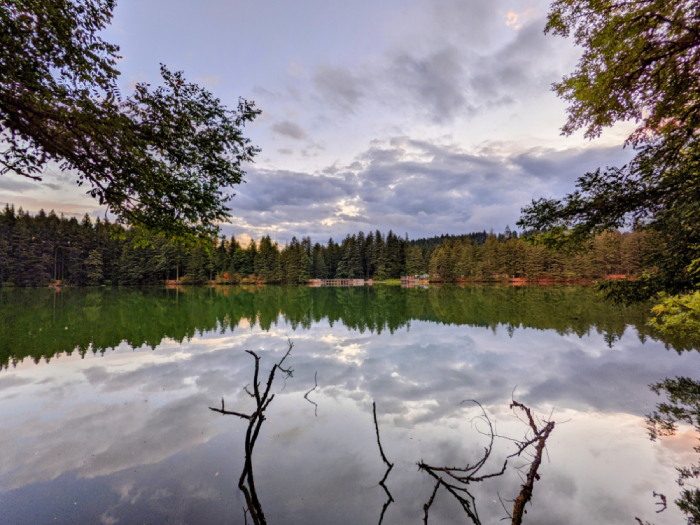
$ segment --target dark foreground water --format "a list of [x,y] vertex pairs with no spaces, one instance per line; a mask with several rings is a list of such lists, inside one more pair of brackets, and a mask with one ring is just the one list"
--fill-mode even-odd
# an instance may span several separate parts
[[[689,427],[659,442],[650,442],[643,419],[660,400],[647,385],[679,375],[700,379],[700,355],[669,350],[646,329],[645,308],[623,309],[604,304],[587,288],[446,287],[425,289],[375,288],[240,288],[168,290],[0,290],[0,498],[0,524],[243,524],[245,500],[236,485],[243,466],[245,421],[208,410],[226,398],[226,409],[251,412],[253,403],[242,387],[252,382],[253,360],[244,350],[258,351],[265,372],[285,353],[287,336],[296,345],[286,363],[294,372],[286,381],[279,374],[254,455],[255,481],[269,524],[378,524],[387,496],[377,484],[385,472],[376,441],[371,402],[376,402],[382,444],[388,459],[396,464],[385,482],[393,497],[382,521],[386,524],[423,523],[423,505],[430,497],[434,480],[416,468],[417,461],[452,466],[475,462],[488,442],[478,409],[465,399],[480,400],[502,436],[522,438],[528,428],[509,411],[510,393],[544,417],[557,421],[524,523],[541,524],[634,524],[636,515],[659,525],[685,521],[671,501],[678,495],[675,467],[694,463],[697,437]],[[519,466],[527,466],[526,458],[513,462],[504,475],[472,486],[482,523],[498,523],[506,514],[497,498],[513,499],[520,490]],[[430,523],[469,523],[457,501],[442,489],[430,510]],[[499,470],[504,456],[514,451],[513,441],[497,439],[488,471]],[[668,495],[669,509],[657,516],[653,490]]]

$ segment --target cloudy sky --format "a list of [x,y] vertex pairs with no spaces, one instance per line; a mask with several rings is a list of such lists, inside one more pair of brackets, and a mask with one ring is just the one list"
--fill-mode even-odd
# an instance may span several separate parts
[[[571,41],[542,34],[549,2],[538,0],[389,0],[377,1],[263,0],[120,0],[105,39],[121,46],[122,89],[127,93],[139,80],[157,83],[160,62],[207,87],[233,109],[239,96],[254,100],[263,113],[246,131],[262,151],[255,164],[248,167],[247,183],[235,189],[231,221],[223,231],[241,237],[269,234],[282,244],[294,236],[310,235],[315,242],[342,237],[347,233],[378,228],[416,237],[514,227],[520,208],[533,198],[564,195],[581,174],[600,166],[624,164],[631,156],[621,145],[631,127],[622,124],[591,143],[582,136],[560,137],[560,129],[566,120],[565,104],[552,93],[550,85],[574,69],[579,53]],[[0,179],[0,201],[14,203],[35,212],[41,207],[69,213],[104,214],[67,173],[48,172],[41,185],[8,175]]]

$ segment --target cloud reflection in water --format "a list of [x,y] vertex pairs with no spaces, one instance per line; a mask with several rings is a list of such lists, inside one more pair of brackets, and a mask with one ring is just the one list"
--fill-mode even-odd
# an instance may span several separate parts
[[[594,331],[584,336],[531,328],[503,329],[493,317],[485,327],[414,320],[408,325],[381,334],[319,319],[306,326],[280,317],[265,330],[257,323],[246,329],[205,331],[180,344],[166,339],[154,350],[124,346],[103,356],[63,357],[39,366],[27,361],[0,376],[0,411],[4,445],[0,450],[0,503],[8,511],[0,523],[39,523],[57,516],[74,523],[131,523],[135,519],[172,520],[176,523],[218,523],[242,521],[242,498],[236,487],[243,460],[242,435],[244,423],[212,414],[206,407],[225,396],[228,410],[249,411],[252,402],[240,388],[251,381],[252,364],[244,349],[255,349],[262,357],[261,369],[268,369],[284,350],[287,333],[296,345],[289,362],[295,372],[283,389],[280,381],[256,450],[256,482],[270,523],[371,523],[377,520],[386,495],[376,484],[383,473],[377,454],[371,411],[372,400],[377,403],[383,446],[396,465],[388,482],[396,502],[387,512],[383,523],[419,522],[432,483],[416,473],[415,462],[422,458],[433,464],[459,464],[479,454],[484,440],[471,423],[472,412],[459,405],[463,399],[479,399],[495,419],[500,434],[522,436],[523,426],[506,409],[514,386],[520,400],[546,414],[554,407],[557,420],[571,422],[557,427],[548,448],[551,462],[544,465],[527,518],[532,523],[628,523],[637,515],[653,516],[652,491],[676,494],[674,467],[685,453],[671,443],[649,443],[642,418],[658,401],[647,384],[699,368],[696,354],[675,355],[653,340],[641,343],[630,328],[609,348],[605,335]],[[501,506],[490,503],[497,493],[516,495],[520,481],[515,473],[475,489],[484,523],[503,518]],[[445,497],[430,512],[435,522],[463,522],[459,509]],[[303,398],[318,373],[318,418]],[[683,519],[671,505],[668,511],[653,520],[659,525]],[[90,513],[77,505],[78,494],[92,494]],[[21,504],[42,497],[41,507]],[[501,443],[498,455],[510,452],[506,443]]]

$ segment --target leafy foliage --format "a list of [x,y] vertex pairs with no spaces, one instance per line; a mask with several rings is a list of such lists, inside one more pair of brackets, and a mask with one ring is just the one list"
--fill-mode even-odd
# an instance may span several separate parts
[[569,119],[562,132],[569,134],[583,127],[588,138],[598,137],[603,129],[619,121],[635,121],[639,125],[629,139],[632,144],[653,143],[662,135],[679,139],[680,145],[695,140],[700,119],[700,93],[697,88],[697,75],[700,68],[700,4],[687,0],[645,0],[633,1],[601,0],[555,0],[552,4],[546,31],[566,37],[571,36],[584,51],[575,72],[554,85],[556,92],[569,103]]
[[623,227],[649,230],[658,234],[658,249],[649,253],[647,266],[655,268],[637,282],[609,283],[603,289],[610,298],[625,301],[643,300],[661,291],[676,294],[700,287],[700,275],[689,268],[700,256],[700,152],[698,133],[700,122],[700,92],[697,87],[700,73],[700,3],[683,0],[644,0],[633,2],[618,2],[611,0],[556,0],[552,5],[546,30],[562,36],[572,36],[584,50],[576,71],[554,86],[557,93],[569,103],[569,118],[562,131],[566,135],[583,128],[588,138],[598,137],[603,129],[620,121],[635,121],[638,125],[626,142],[637,149],[637,157],[627,166],[588,173],[577,181],[577,190],[562,200],[541,199],[524,208],[519,225],[534,231],[534,240],[550,248],[576,250],[593,233]]
[[134,94],[123,99],[117,87],[118,72],[116,66],[118,47],[103,41],[98,34],[111,22],[114,0],[3,0],[0,12],[0,128],[3,146],[0,156],[0,175],[12,172],[37,180],[50,163],[58,163],[61,169],[75,171],[79,184],[88,183],[88,193],[119,217],[119,221],[181,238],[212,237],[218,230],[216,223],[229,217],[226,203],[232,198],[223,190],[243,181],[242,163],[252,160],[258,151],[242,133],[241,128],[259,114],[253,103],[240,99],[237,110],[231,111],[209,92],[195,84],[187,83],[180,72],[173,73],[161,64],[162,85],[152,91],[146,83],[137,84]]
[[662,297],[661,302],[651,309],[655,316],[650,320],[649,324],[660,333],[666,337],[678,341],[673,345],[677,348],[689,349],[694,348],[700,350],[700,291],[687,295]]

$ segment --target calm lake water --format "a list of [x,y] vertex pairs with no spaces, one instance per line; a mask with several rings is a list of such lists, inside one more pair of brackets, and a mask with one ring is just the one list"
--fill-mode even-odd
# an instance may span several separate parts
[[[643,419],[661,399],[648,389],[650,383],[681,375],[700,380],[700,356],[695,352],[677,353],[648,331],[645,308],[616,308],[599,300],[593,290],[580,287],[434,287],[429,289],[379,286],[354,288],[241,288],[15,290],[0,290],[0,524],[242,524],[245,499],[236,486],[243,467],[246,421],[209,411],[226,399],[226,409],[251,412],[254,403],[242,388],[252,382],[254,361],[244,350],[258,351],[264,375],[286,350],[288,336],[295,346],[285,364],[293,368],[293,377],[276,376],[274,396],[254,452],[256,487],[269,524],[378,524],[387,496],[378,483],[385,471],[376,440],[371,404],[376,402],[383,452],[395,465],[385,482],[393,497],[382,519],[385,524],[423,523],[423,504],[430,498],[434,481],[415,465],[421,460],[434,465],[463,465],[479,459],[488,440],[477,407],[463,400],[478,399],[497,426],[498,435],[522,438],[528,428],[509,410],[510,395],[556,423],[524,523],[539,524],[634,524],[636,516],[659,525],[685,522],[672,501],[678,494],[675,468],[695,461],[697,437],[689,427],[659,442],[650,442]],[[497,523],[506,515],[497,498],[516,498],[521,484],[517,467],[528,463],[517,459],[504,475],[472,486],[482,523]],[[469,523],[454,497],[441,489],[430,510],[430,523]],[[512,441],[497,438],[488,472],[500,470],[504,456],[516,450]],[[652,491],[667,494],[669,509],[658,515]]]

